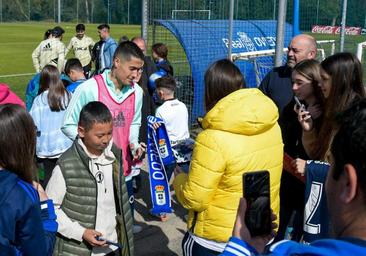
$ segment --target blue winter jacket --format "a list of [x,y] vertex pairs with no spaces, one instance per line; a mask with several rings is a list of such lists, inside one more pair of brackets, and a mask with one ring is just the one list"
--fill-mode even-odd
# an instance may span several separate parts
[[110,37],[105,41],[103,50],[104,64],[105,64],[104,68],[112,69],[113,59],[114,53],[117,47],[117,44],[113,38]]
[[0,255],[16,255],[43,256],[52,255],[57,228],[56,216],[54,212],[54,207],[52,201],[48,200],[40,204],[37,191],[28,183],[23,181],[15,174],[6,170],[0,170]]
[[310,245],[298,243],[293,241],[285,240],[278,242],[271,246],[269,254],[259,254],[255,249],[245,242],[235,237],[231,237],[224,251],[220,256],[244,256],[263,255],[280,256],[289,255],[298,256],[302,255],[313,256],[333,256],[337,255],[346,256],[366,255],[366,241],[354,238],[332,239],[324,239],[318,240],[310,244]]
[[[27,111],[30,111],[31,108],[34,100],[37,96],[39,94],[40,82],[40,74],[42,73],[36,73],[29,82],[27,86],[26,91],[25,97],[26,107]],[[71,83],[73,83],[72,82],[68,76],[62,73],[60,77],[63,82],[65,86]]]

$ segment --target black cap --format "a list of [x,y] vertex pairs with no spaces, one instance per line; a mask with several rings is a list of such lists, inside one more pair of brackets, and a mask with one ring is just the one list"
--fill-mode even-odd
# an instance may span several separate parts
[[52,35],[55,37],[59,37],[63,34],[65,33],[64,29],[59,26],[57,26],[53,28],[52,31]]

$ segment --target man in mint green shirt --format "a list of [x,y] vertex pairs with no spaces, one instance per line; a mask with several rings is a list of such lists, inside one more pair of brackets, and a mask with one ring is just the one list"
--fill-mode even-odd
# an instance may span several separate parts
[[[144,56],[140,49],[132,42],[124,42],[118,46],[114,55],[112,69],[104,71],[101,75],[106,86],[108,92],[113,101],[119,103],[123,103],[133,92],[135,98],[134,115],[130,127],[129,143],[133,157],[136,159],[140,157],[144,150],[141,146],[138,140],[139,134],[139,129],[141,125],[141,112],[143,92],[141,88],[136,82],[139,78],[141,74],[144,62],[143,59]],[[80,112],[83,106],[92,101],[99,101],[99,96],[98,85],[95,79],[91,78],[78,86],[67,109],[63,123],[62,130],[66,136],[73,140],[76,138],[77,132],[77,126]],[[127,175],[126,182],[132,178]]]

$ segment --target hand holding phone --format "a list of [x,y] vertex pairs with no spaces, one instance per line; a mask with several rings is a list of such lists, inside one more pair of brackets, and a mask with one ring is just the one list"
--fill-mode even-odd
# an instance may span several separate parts
[[297,98],[299,97],[294,96],[295,103],[296,105],[296,109],[298,109],[298,110],[302,108],[305,109],[305,105],[301,103],[299,99]]
[[122,248],[122,245],[118,243],[113,242],[104,238],[105,237],[97,236],[96,239],[98,241],[104,241],[107,243],[105,244],[112,245],[113,245],[119,248]]
[[256,171],[256,172],[243,173],[243,192],[247,202],[247,208],[245,216],[245,222],[248,229],[252,237],[257,236],[267,235],[271,233],[272,229],[271,211],[270,204],[270,186],[269,171]]

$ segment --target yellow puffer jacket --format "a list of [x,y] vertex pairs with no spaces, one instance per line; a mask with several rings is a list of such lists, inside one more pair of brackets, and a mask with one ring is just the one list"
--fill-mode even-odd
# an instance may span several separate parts
[[[219,101],[205,116],[202,123],[204,130],[198,135],[195,145],[189,174],[178,174],[174,181],[174,188],[179,202],[189,211],[188,228],[196,235],[203,238],[220,242],[227,242],[231,235],[240,198],[243,194],[242,183],[242,173],[267,169],[270,173],[271,199],[271,207],[279,217],[279,193],[283,155],[283,146],[280,128],[277,123],[278,111],[274,103],[258,89],[242,89],[232,93]],[[191,229],[195,212],[197,216],[195,226]]]

